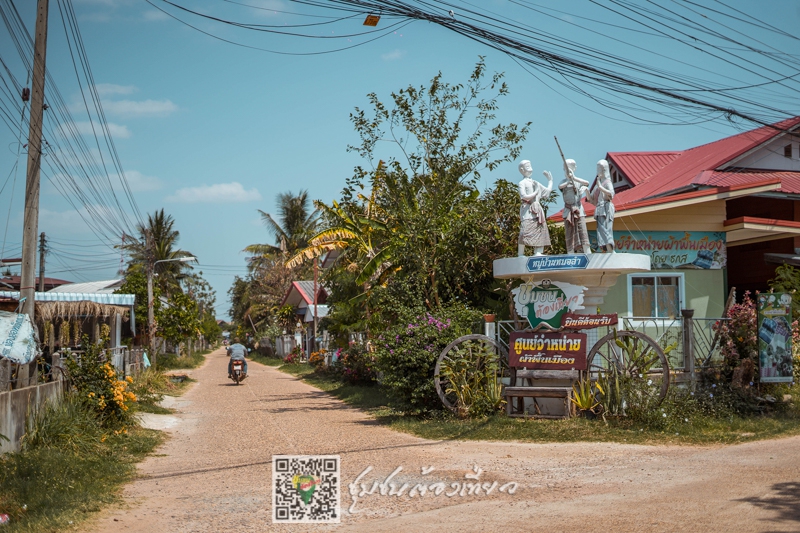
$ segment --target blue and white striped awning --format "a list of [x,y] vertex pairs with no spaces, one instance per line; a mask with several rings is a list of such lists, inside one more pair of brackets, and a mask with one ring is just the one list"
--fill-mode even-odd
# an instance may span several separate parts
[[[41,292],[36,292],[34,299],[38,302],[71,302],[88,301],[100,304],[122,306],[129,307],[135,305],[135,295],[131,294],[84,293]],[[9,298],[19,300],[19,291],[0,291],[0,298]]]

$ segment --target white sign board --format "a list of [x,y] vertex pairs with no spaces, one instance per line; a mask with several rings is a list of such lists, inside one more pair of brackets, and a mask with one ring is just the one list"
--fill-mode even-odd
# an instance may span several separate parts
[[20,364],[25,364],[34,360],[38,354],[38,334],[27,314],[22,314],[0,311],[0,358],[5,358]]

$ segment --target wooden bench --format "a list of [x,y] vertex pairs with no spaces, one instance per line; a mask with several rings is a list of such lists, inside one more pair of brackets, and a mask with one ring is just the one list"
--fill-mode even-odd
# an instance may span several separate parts
[[[579,370],[533,370],[513,367],[509,370],[511,374],[510,385],[504,388],[506,403],[507,415],[511,417],[522,417],[560,419],[568,418],[574,415],[574,405],[572,401],[573,391],[572,385],[579,379]],[[563,414],[541,414],[537,400],[539,398],[556,398],[563,399]],[[532,398],[535,413],[529,414],[525,412],[524,398]],[[528,385],[518,386],[517,379],[527,380]],[[568,381],[569,385],[557,384],[564,381]]]

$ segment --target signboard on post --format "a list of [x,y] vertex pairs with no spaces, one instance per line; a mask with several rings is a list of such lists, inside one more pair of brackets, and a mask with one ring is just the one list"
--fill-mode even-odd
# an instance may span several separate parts
[[760,381],[765,383],[786,382],[793,382],[792,344],[791,321],[791,309],[792,295],[784,293],[767,293],[759,294],[757,299],[758,317],[758,346],[760,369]]
[[578,270],[587,268],[589,260],[588,256],[584,254],[572,254],[570,255],[544,256],[537,256],[529,257],[526,264],[528,272],[536,272],[556,270]]
[[532,283],[526,283],[512,290],[517,313],[521,317],[526,317],[531,327],[535,328],[542,323],[546,323],[554,329],[561,327],[562,315],[583,308],[583,295],[584,287],[563,282],[555,282],[547,279],[538,284]]
[[585,370],[587,366],[587,335],[582,333],[571,333],[549,332],[544,333],[524,332],[511,332],[509,342],[509,367],[545,370]]
[[618,316],[616,313],[612,314],[592,315],[583,315],[567,313],[562,316],[561,326],[565,328],[570,329],[592,329],[614,325],[618,324]]

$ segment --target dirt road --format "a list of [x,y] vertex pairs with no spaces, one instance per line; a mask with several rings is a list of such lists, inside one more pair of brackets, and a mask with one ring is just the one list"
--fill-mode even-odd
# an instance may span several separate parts
[[[125,505],[107,511],[83,529],[91,532],[360,531],[372,533],[387,531],[597,531],[630,532],[679,531],[800,532],[800,437],[723,447],[645,446],[600,443],[532,444],[449,441],[428,441],[388,430],[360,412],[284,373],[250,362],[250,375],[243,386],[232,386],[226,378],[226,358],[220,349],[209,356],[205,364],[191,374],[198,381],[175,405],[178,414],[160,419],[172,438],[139,466],[140,478],[125,488]],[[342,524],[320,525],[273,525],[271,518],[271,455],[341,455]],[[374,494],[359,498],[352,514],[347,511],[353,503],[348,486],[368,467],[374,468],[359,480],[368,489],[402,466],[402,470],[391,480],[396,486],[434,483],[473,482],[463,477],[479,467],[481,482],[518,483],[515,494],[494,490],[491,495],[457,495],[394,496]]]

